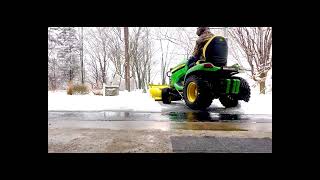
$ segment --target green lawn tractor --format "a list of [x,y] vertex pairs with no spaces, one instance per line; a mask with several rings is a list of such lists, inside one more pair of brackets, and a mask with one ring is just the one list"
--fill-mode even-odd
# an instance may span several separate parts
[[186,59],[173,68],[171,68],[167,75],[170,79],[170,84],[166,87],[161,87],[161,99],[164,104],[170,104],[171,102],[183,99],[188,107],[195,110],[203,110],[210,106],[214,98],[215,99],[219,99],[222,105],[228,108],[237,106],[239,99],[248,102],[250,98],[250,87],[246,80],[240,77],[234,76],[242,70],[240,65],[226,66],[227,62],[228,47],[225,38],[221,36],[214,36],[206,43],[203,49],[203,56],[205,59],[198,60],[195,64],[188,67]]

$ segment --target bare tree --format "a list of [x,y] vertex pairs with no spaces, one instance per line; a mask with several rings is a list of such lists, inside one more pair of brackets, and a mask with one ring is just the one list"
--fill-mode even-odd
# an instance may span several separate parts
[[[96,64],[98,65],[99,69],[100,82],[101,86],[107,81],[107,73],[110,65],[110,61],[108,59],[108,53],[107,44],[108,38],[106,35],[107,28],[101,27],[98,27],[91,29],[88,31],[87,46],[86,45],[87,50],[86,51],[91,59],[91,61],[95,61],[96,62],[91,62],[91,66],[95,67]],[[95,73],[96,68],[92,68],[94,69],[93,75]]]
[[153,37],[153,40],[157,40],[159,42],[160,46],[161,59],[160,72],[161,80],[162,84],[166,84],[166,73],[168,70],[172,60],[174,59],[177,54],[177,48],[182,47],[184,50],[183,56],[186,57],[188,56],[189,50],[186,49],[187,47],[183,41],[181,37],[183,37],[181,35],[176,37],[176,34],[179,30],[171,28],[170,29],[166,28],[157,28],[155,33]]
[[234,41],[237,42],[238,46],[245,55],[246,59],[250,66],[251,70],[251,75],[253,79],[259,83],[260,87],[260,93],[265,94],[265,83],[267,72],[271,69],[272,65],[272,27],[236,27],[234,28],[229,28],[229,33]]
[[145,42],[146,42],[145,46],[146,56],[146,61],[143,63],[147,66],[145,66],[146,74],[146,80],[147,84],[150,84],[151,80],[151,70],[153,65],[152,58],[155,52],[153,48],[153,43],[151,38],[150,37],[151,35],[150,28],[146,28],[146,38]]
[[99,89],[100,87],[101,82],[101,78],[99,68],[97,64],[97,61],[93,58],[91,58],[89,62],[88,60],[88,66],[87,64],[88,70],[91,73],[88,73],[89,76],[88,81],[91,85],[91,88],[94,89]]
[[135,84],[138,89],[143,89],[144,92],[146,92],[147,84],[150,83],[152,57],[154,53],[152,48],[153,44],[152,45],[152,40],[150,37],[150,29],[146,27],[138,27],[136,28],[132,28],[132,32],[130,38],[130,51],[129,51],[131,63],[132,76],[134,80]]
[[182,55],[185,57],[183,58],[188,58],[191,54],[193,51],[193,50],[195,43],[197,37],[195,36],[195,32],[191,31],[184,27],[179,27],[175,28],[160,28],[159,27],[158,32],[155,36],[157,37],[154,39],[159,40],[166,40],[173,44],[172,48],[176,50],[179,48],[183,50],[182,54],[179,54],[175,52],[172,52],[176,55]]
[[55,31],[56,29],[52,27],[49,27],[48,30],[48,88],[53,90],[57,89],[57,59],[56,54],[57,52],[56,47],[58,43],[57,38],[57,34]]
[[161,78],[162,84],[166,84],[166,73],[170,64],[171,60],[171,58],[168,59],[169,47],[170,43],[167,42],[167,45],[165,50],[163,47],[163,40],[160,39],[159,42],[160,40],[161,54]]
[[79,32],[80,31],[79,35],[80,43],[80,57],[81,67],[80,65],[81,73],[81,83],[84,84],[84,66],[83,51],[83,27],[80,27],[80,28]]
[[150,38],[150,29],[146,27],[147,28],[143,28],[144,32],[143,36],[142,37],[142,44],[141,49],[142,55],[141,59],[142,63],[140,69],[142,71],[141,74],[141,86],[145,93],[146,91],[147,86],[150,82],[151,70],[152,57],[154,53],[152,52],[153,50],[153,44]]
[[120,80],[119,85],[119,87],[121,83],[121,79],[125,79],[124,72],[125,63],[123,53],[122,48],[124,45],[124,43],[121,37],[121,28],[119,27],[115,28],[111,28],[111,30],[107,37],[109,37],[107,45],[108,47],[108,56],[111,61],[113,65],[114,70],[112,78],[111,85],[115,82],[115,77],[118,76],[119,76]]
[[57,37],[59,44],[57,48],[57,56],[59,63],[59,70],[62,71],[64,81],[68,81],[71,82],[78,76],[79,72],[79,55],[78,57],[79,49],[79,41],[76,35],[76,29],[73,27],[62,27]]
[[[140,50],[138,49],[139,43],[142,42],[141,39],[140,39],[141,27],[140,28],[139,26],[137,31],[136,28],[132,28],[132,33],[130,37],[130,51],[129,51],[132,68],[132,74],[138,88],[141,89],[141,73],[140,69],[141,65],[140,57],[139,57],[141,54]],[[139,38],[140,40],[139,42]]]

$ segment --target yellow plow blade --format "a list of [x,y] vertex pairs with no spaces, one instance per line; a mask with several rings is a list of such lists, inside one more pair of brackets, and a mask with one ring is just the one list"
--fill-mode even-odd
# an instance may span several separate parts
[[149,92],[152,98],[156,100],[157,101],[163,100],[162,99],[162,90],[163,88],[167,88],[170,86],[166,85],[149,85]]

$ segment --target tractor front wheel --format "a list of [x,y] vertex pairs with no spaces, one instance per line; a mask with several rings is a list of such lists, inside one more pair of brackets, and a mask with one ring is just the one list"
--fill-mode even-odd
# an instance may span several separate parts
[[161,92],[162,96],[162,100],[164,104],[171,104],[171,98],[172,98],[170,94],[170,90],[172,89],[169,88],[166,88],[162,89],[162,94]]

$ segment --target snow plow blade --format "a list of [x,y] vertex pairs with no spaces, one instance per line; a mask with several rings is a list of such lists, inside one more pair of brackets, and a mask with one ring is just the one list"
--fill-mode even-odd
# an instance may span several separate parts
[[151,97],[157,101],[161,101],[162,99],[162,90],[163,88],[167,88],[170,86],[166,85],[149,85],[149,92],[151,96]]

